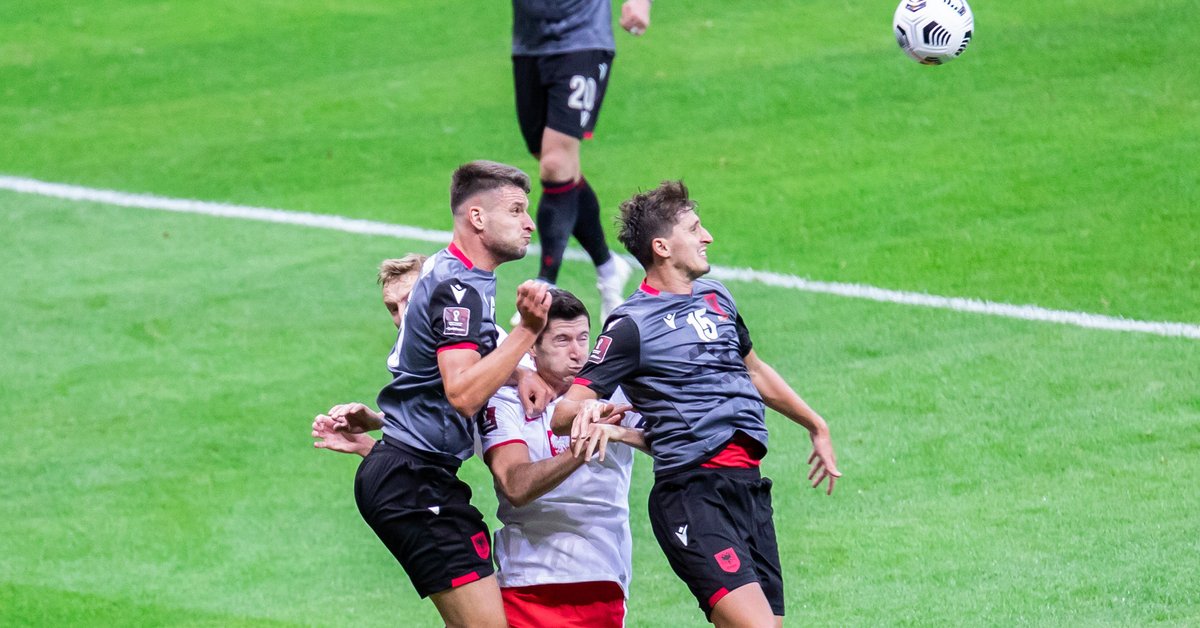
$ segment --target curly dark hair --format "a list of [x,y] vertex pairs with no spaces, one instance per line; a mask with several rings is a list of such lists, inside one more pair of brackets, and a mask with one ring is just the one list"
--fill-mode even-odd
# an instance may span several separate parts
[[679,216],[688,211],[695,211],[696,203],[689,198],[687,188],[682,181],[663,181],[659,186],[649,191],[638,193],[620,205],[619,228],[618,239],[644,268],[649,268],[653,261],[652,243],[654,239],[667,236],[678,220]]

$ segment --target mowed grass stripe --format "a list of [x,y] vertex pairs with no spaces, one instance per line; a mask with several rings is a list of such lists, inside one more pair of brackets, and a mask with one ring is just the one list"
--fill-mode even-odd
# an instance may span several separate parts
[[[1200,339],[1200,325],[1178,322],[1142,321],[1082,312],[1053,310],[1032,305],[1013,305],[960,297],[949,297],[894,290],[867,285],[817,281],[795,276],[752,269],[714,266],[711,274],[716,279],[758,283],[776,287],[898,304],[909,305],[1106,330]],[[337,216],[158,196],[97,189],[12,176],[0,176],[0,189],[55,198],[120,206],[287,224],[369,235],[380,235],[436,243],[446,243],[451,236],[450,232]],[[570,248],[565,257],[575,261],[590,261],[583,252]],[[541,248],[533,244],[530,255],[536,257]]]

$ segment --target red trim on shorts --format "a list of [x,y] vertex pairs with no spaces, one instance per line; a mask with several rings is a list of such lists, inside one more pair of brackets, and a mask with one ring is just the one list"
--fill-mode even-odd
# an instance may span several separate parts
[[577,377],[573,380],[573,384],[578,385],[585,386],[590,386],[592,383],[592,381],[581,377]]
[[581,179],[558,186],[550,187],[543,186],[543,194],[560,194],[568,192],[580,186],[582,179]]
[[659,296],[662,292],[654,288],[647,283],[645,278],[641,283],[639,289],[648,294],[652,296]]
[[717,603],[730,592],[727,588],[723,587],[716,592],[708,599],[708,603],[709,609],[712,609],[715,605]]
[[448,245],[447,250],[464,264],[469,269],[473,269],[474,265],[472,261],[459,249],[455,243],[452,242]]
[[756,468],[760,466],[763,455],[762,445],[744,433],[739,431],[724,448],[706,462],[701,464],[701,468]]
[[593,138],[594,136],[594,132],[592,131],[585,131],[583,134],[583,139],[585,140],[589,140]]
[[450,588],[455,588],[466,584],[480,580],[480,576],[477,571],[472,571],[472,572],[451,580]]
[[477,350],[479,346],[475,343],[464,342],[437,348],[436,353],[440,354],[444,351],[466,349],[473,350]]
[[505,441],[490,446],[484,450],[484,455],[491,451],[497,448],[507,445],[519,443],[528,446],[528,444],[525,440],[521,439],[513,439]]
[[500,588],[507,620],[511,628],[541,628],[559,626],[585,626],[597,628],[619,628],[624,626],[625,612],[625,593],[617,583],[609,581],[562,583]]

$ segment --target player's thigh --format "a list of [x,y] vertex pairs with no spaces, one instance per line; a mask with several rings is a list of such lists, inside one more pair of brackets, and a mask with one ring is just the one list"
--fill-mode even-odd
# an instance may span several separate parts
[[490,535],[481,513],[469,503],[470,489],[454,475],[454,470],[429,464],[385,444],[365,459],[356,477],[356,500],[364,519],[405,570],[418,594],[423,597],[485,578],[495,572],[491,558]]
[[718,628],[773,628],[782,618],[775,617],[760,586],[756,583],[750,583],[732,591],[715,604],[709,619]]
[[549,94],[548,87],[543,81],[539,69],[539,57],[529,56],[513,56],[514,93],[519,127],[530,154],[540,155],[543,130],[546,126],[548,99]]
[[499,587],[495,576],[489,576],[473,582],[436,593],[430,596],[443,620],[448,628],[461,627],[491,627],[502,628],[507,626]]
[[716,604],[731,592],[747,584],[758,583],[759,577],[748,545],[742,507],[736,497],[729,497],[736,488],[728,474],[704,470],[696,470],[656,482],[649,499],[649,512],[653,531],[674,572],[689,588],[701,609],[708,615]]
[[539,69],[543,82],[547,89],[546,127],[578,139],[583,139],[591,136],[598,120],[612,67],[613,55],[611,51],[587,50],[540,57]]
[[763,592],[776,615],[783,616],[785,611],[783,576],[773,517],[773,509],[771,495],[772,481],[768,478],[762,478],[757,481],[747,482],[747,490],[753,513],[753,531],[749,538],[749,550],[753,559]]

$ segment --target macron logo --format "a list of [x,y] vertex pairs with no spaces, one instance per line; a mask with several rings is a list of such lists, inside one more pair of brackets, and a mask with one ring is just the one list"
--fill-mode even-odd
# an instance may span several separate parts
[[599,66],[599,75],[601,82],[605,79],[608,69],[608,64],[602,62]]
[[685,547],[688,543],[687,531],[688,525],[684,525],[679,527],[677,531],[676,530],[675,535]]
[[460,285],[452,285],[451,288],[457,303],[461,303],[464,296],[466,292],[466,288]]
[[672,329],[676,329],[675,317],[675,313],[670,313],[663,317],[663,321],[664,321],[666,325]]

